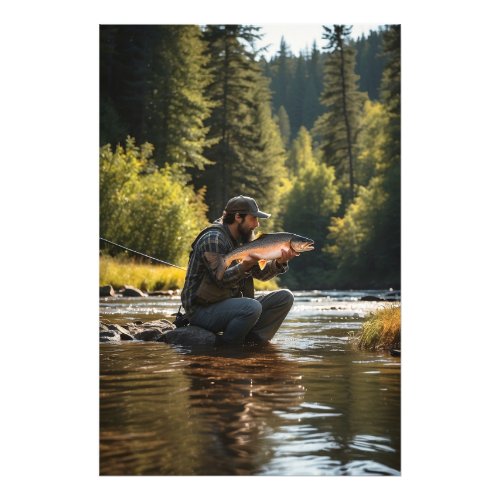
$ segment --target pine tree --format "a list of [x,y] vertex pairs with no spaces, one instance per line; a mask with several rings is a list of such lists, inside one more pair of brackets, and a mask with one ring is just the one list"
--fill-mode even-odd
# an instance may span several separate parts
[[201,152],[210,145],[206,140],[207,130],[203,122],[209,116],[210,104],[203,94],[211,78],[205,68],[207,59],[203,52],[205,47],[201,39],[201,32],[199,26],[170,25],[166,26],[126,25],[122,26],[101,26],[101,144],[124,142],[127,135],[134,137],[138,142],[151,142],[155,147],[155,159],[160,166],[165,162],[182,166],[202,168],[207,162]]
[[206,200],[210,208],[209,217],[214,219],[220,216],[228,199],[239,194],[255,196],[262,205],[266,199],[272,200],[273,192],[280,175],[284,174],[282,146],[278,128],[272,118],[268,82],[263,78],[259,64],[255,60],[255,53],[252,49],[252,44],[258,36],[258,29],[251,26],[229,25],[208,25],[203,36],[207,42],[210,59],[210,67],[214,79],[207,89],[208,97],[216,104],[206,124],[210,127],[209,138],[216,144],[205,154],[213,164],[197,176],[195,181],[198,186],[207,186]]
[[208,59],[204,53],[205,45],[201,39],[201,30],[197,25],[171,25],[165,26],[151,27],[157,31],[157,44],[153,53],[151,68],[151,91],[147,105],[146,138],[155,145],[157,162],[161,165],[165,162],[183,167],[194,167],[202,169],[208,162],[202,153],[210,144],[206,138],[208,130],[204,123],[210,113],[211,105],[205,96],[205,90],[210,81],[209,73],[206,67]]
[[324,37],[328,42],[327,48],[332,50],[325,65],[324,89],[321,99],[327,110],[318,120],[315,126],[316,132],[320,139],[320,145],[325,162],[335,166],[342,186],[343,202],[343,211],[354,198],[355,192],[355,144],[357,139],[359,118],[366,96],[357,90],[357,84],[358,76],[354,73],[355,51],[348,43],[351,27],[343,25],[334,25],[332,30],[324,25]]
[[361,186],[354,202],[349,207],[344,217],[333,218],[330,230],[330,238],[333,243],[327,250],[332,257],[336,265],[334,276],[337,286],[352,287],[372,287],[376,288],[400,286],[401,235],[400,202],[400,25],[391,25],[384,33],[384,52],[388,61],[383,76],[381,92],[385,109],[382,122],[384,139],[380,143],[381,153],[378,157],[375,173],[366,187]]
[[375,31],[371,30],[366,38],[364,34],[353,44],[356,51],[356,59],[355,72],[360,75],[359,82],[359,89],[368,93],[369,100],[380,100],[379,89],[382,77],[382,73],[385,65],[385,59],[382,52],[382,46],[383,30]]
[[280,47],[276,58],[277,68],[277,72],[276,77],[271,87],[275,97],[273,101],[274,105],[274,109],[278,109],[282,106],[287,107],[289,102],[289,88],[291,76],[290,67],[290,56],[291,58],[290,50],[283,36],[280,42]]

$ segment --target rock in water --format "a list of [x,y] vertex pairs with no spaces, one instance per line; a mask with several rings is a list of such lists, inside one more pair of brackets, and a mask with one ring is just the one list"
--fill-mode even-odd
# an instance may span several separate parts
[[217,335],[212,332],[197,326],[189,325],[190,326],[173,329],[162,334],[157,340],[171,344],[192,345],[215,345]]
[[162,336],[163,331],[159,328],[150,328],[141,331],[135,334],[135,340],[151,341],[155,341],[161,336]]
[[106,297],[115,296],[115,292],[112,286],[110,285],[99,286],[99,296],[102,297]]
[[124,288],[120,290],[120,291],[124,297],[146,297],[147,295],[141,291],[141,290],[134,287],[129,286],[125,286]]

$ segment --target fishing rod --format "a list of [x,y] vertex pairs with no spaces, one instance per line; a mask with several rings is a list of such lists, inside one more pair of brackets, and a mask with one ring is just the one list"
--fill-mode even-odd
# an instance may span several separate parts
[[188,270],[186,269],[178,266],[156,258],[142,253],[126,247],[108,240],[101,237],[99,239],[107,243],[126,250],[128,251],[147,258],[160,263],[186,271]]

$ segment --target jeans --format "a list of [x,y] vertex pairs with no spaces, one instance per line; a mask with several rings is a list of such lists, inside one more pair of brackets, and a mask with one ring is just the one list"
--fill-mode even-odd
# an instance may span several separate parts
[[239,298],[231,298],[208,306],[198,307],[190,317],[190,323],[215,333],[223,332],[222,342],[232,344],[243,344],[245,340],[254,340],[258,342],[266,342],[271,340],[281,325],[293,304],[294,298],[293,294],[287,289],[282,289],[259,297],[255,299],[243,297]]

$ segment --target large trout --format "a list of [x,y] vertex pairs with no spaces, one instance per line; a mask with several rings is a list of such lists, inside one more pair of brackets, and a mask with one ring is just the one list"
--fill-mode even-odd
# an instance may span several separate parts
[[314,250],[314,241],[305,237],[291,233],[283,232],[262,234],[256,239],[235,249],[226,255],[219,254],[212,252],[205,252],[204,255],[215,274],[217,279],[221,280],[226,268],[235,260],[240,261],[249,255],[260,260],[258,262],[260,268],[263,269],[268,261],[281,257],[283,249],[288,250],[292,250],[298,253]]

